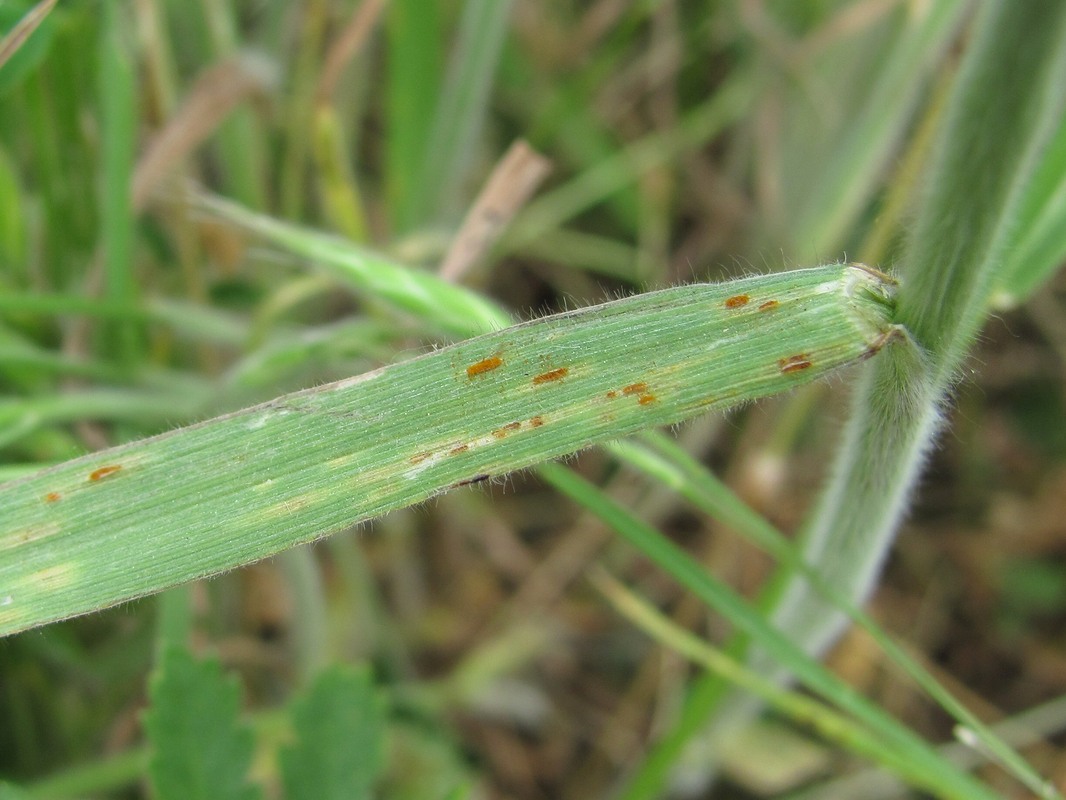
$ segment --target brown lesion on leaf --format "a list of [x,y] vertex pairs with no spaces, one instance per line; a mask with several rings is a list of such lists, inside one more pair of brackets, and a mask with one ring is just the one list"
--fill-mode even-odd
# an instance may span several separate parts
[[532,380],[533,385],[539,385],[560,380],[567,376],[569,372],[568,367],[560,367],[534,376]]
[[541,426],[545,424],[545,421],[541,415],[537,415],[532,417],[529,421],[531,427],[536,428]]
[[409,458],[410,463],[414,464],[418,464],[428,459],[433,454],[427,451],[423,451]]
[[740,294],[730,297],[725,300],[724,304],[727,309],[735,309],[747,305],[750,300],[750,296],[747,294]]
[[792,374],[809,368],[813,365],[808,354],[804,353],[799,353],[784,358],[778,359],[778,365],[782,374]]
[[45,502],[50,503],[54,503],[59,501],[62,497],[61,493],[54,491],[52,491],[45,494],[43,498]]
[[764,302],[759,305],[758,308],[759,311],[767,311],[772,310],[776,308],[780,305],[779,301],[772,299]]
[[478,474],[471,478],[462,480],[452,484],[450,488],[458,488],[483,482],[489,480],[490,475],[486,474]]
[[507,424],[499,428],[492,431],[492,436],[498,439],[503,439],[510,433],[519,430],[521,427],[521,422],[516,421]]
[[92,471],[88,476],[88,480],[91,482],[96,482],[115,474],[124,468],[120,465],[106,465]]
[[494,355],[467,366],[466,371],[469,379],[494,370],[503,365],[504,361],[499,355]]
[[[655,395],[649,391],[649,387],[647,383],[643,381],[639,381],[624,386],[621,390],[621,395],[626,396],[635,396],[640,405],[649,405],[657,400]],[[618,392],[610,391],[606,394],[609,399],[613,399],[618,396]]]
[[469,450],[469,445],[464,443],[465,444],[460,444],[453,447],[449,450],[449,455],[456,455],[460,454]]

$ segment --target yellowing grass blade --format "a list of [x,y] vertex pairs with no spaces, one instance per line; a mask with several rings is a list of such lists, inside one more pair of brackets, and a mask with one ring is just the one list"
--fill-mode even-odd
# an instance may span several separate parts
[[485,335],[357,377],[289,395],[197,425],[76,459],[0,488],[0,635],[90,611],[254,561],[461,485],[481,481],[651,426],[676,423],[708,409],[723,408],[785,390],[876,353],[898,330],[891,322],[893,282],[861,265],[834,265],[718,284],[676,287],[541,319]]

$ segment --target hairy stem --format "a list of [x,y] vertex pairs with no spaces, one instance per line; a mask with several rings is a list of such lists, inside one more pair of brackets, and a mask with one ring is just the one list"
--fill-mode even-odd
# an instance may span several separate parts
[[[821,566],[824,577],[859,602],[870,592],[903,514],[927,452],[936,435],[952,385],[986,315],[1003,249],[1035,160],[1061,114],[1066,56],[1066,4],[1055,2],[1006,2],[983,4],[934,159],[918,221],[903,258],[904,278],[896,319],[905,326],[917,347],[890,347],[881,359],[866,366],[853,398],[852,411],[830,484],[806,532],[804,560]],[[775,622],[814,654],[822,651],[837,637],[845,622],[844,615],[818,596],[801,576],[794,576],[776,601]]]

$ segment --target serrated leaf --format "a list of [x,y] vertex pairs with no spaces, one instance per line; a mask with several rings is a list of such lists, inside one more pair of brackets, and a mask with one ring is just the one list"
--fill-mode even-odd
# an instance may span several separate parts
[[224,676],[217,659],[197,661],[185,650],[177,646],[167,648],[162,658],[161,669],[153,678],[150,689],[151,708],[145,716],[144,724],[152,749],[148,772],[156,800],[258,800],[261,795],[257,787],[248,783],[247,776],[253,745],[251,732],[239,722],[240,690],[236,677]]
[[368,668],[355,669],[336,665],[324,673],[315,681],[307,694],[296,703],[291,715],[297,742],[280,753],[280,765],[287,800],[358,800],[371,797],[370,790],[383,768],[385,721],[382,704],[375,694]]

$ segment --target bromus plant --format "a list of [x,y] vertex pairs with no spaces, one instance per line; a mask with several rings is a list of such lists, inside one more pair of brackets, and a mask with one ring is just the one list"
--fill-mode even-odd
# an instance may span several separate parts
[[[0,459],[0,799],[129,795],[140,781],[154,798],[655,797],[705,792],[720,773],[764,795],[992,798],[1015,792],[1061,796],[1019,749],[1030,740],[965,706],[933,676],[949,673],[881,629],[890,613],[865,609],[992,307],[1025,302],[1066,254],[1066,5],[1051,2],[739,4],[735,14],[677,3],[570,5],[490,0],[282,4],[72,3],[0,6]],[[935,705],[935,722],[901,714],[871,682],[821,662],[850,622],[911,696]],[[780,250],[788,267],[691,281],[692,264]],[[822,489],[794,463],[828,460],[818,408],[847,418]],[[800,740],[818,763],[770,783]],[[749,451],[758,450],[773,490],[743,480]],[[139,722],[122,728],[108,757],[95,744],[116,717]],[[473,187],[516,133],[522,137],[474,199]],[[104,700],[52,700],[64,679]],[[842,751],[875,769],[857,773],[832,765]],[[521,210],[546,172],[547,155],[557,175]],[[623,297],[610,300],[593,275],[606,276]],[[716,523],[742,536],[723,547]],[[706,432],[729,409],[730,426]],[[952,732],[967,749],[941,746]]]
[[[891,281],[862,265],[839,265],[711,285],[695,285],[653,292],[487,334],[378,371],[290,395],[186,429],[86,456],[0,488],[4,516],[0,531],[6,557],[0,568],[0,634],[124,601],[249,562],[427,498],[450,487],[476,483],[654,425],[675,423],[707,410],[731,406],[798,385],[838,367],[875,355],[893,337]],[[424,295],[428,307],[439,307],[431,294]]]

